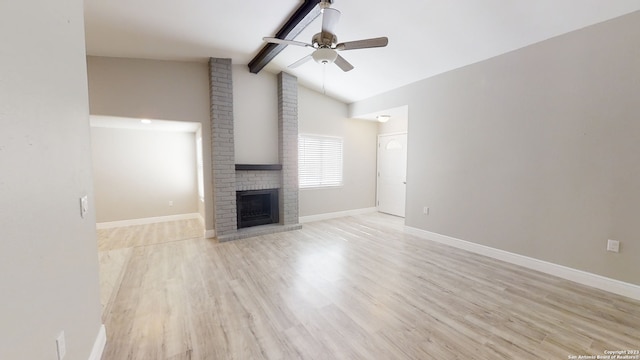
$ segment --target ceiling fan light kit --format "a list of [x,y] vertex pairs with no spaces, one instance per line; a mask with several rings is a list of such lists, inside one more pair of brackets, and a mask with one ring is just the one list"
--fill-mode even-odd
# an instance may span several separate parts
[[384,37],[375,38],[353,41],[341,43],[337,43],[337,37],[335,34],[335,28],[340,18],[341,14],[337,9],[330,8],[332,1],[322,0],[319,5],[321,9],[322,17],[322,27],[321,32],[314,35],[310,44],[304,42],[268,37],[262,38],[266,42],[280,44],[314,48],[316,50],[311,54],[306,56],[288,66],[291,68],[297,67],[312,59],[321,64],[327,64],[334,63],[345,72],[351,71],[354,67],[345,59],[336,52],[342,51],[380,47],[385,47],[388,43],[388,38]]
[[312,55],[313,59],[318,63],[322,64],[326,64],[333,63],[336,59],[338,55],[336,51],[332,49],[328,48],[320,48],[313,52]]

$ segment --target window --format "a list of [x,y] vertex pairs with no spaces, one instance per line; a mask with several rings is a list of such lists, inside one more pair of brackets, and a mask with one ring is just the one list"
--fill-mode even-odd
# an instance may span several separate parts
[[312,135],[299,135],[298,151],[299,161],[299,187],[304,188],[323,187],[342,186],[343,178],[343,142],[342,138],[331,137]]

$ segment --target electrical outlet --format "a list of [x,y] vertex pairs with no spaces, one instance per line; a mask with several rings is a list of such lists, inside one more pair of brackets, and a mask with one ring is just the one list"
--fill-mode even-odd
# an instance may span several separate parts
[[66,350],[65,335],[63,330],[58,336],[56,339],[57,350],[58,360],[63,360],[66,354]]
[[428,215],[429,215],[429,207],[425,207],[427,206],[423,207],[423,214]]
[[174,201],[169,201],[169,206],[172,207],[174,203],[172,202]]
[[607,251],[619,253],[619,241],[609,239],[607,242]]

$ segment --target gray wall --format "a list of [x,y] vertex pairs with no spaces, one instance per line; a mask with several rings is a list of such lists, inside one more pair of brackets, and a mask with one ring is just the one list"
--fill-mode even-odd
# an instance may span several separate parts
[[210,130],[208,65],[203,63],[99,57],[87,56],[90,110],[92,115],[100,115],[196,122],[201,123],[203,135],[205,210],[205,228],[210,231],[214,229],[213,216],[212,191],[211,146]]
[[300,216],[306,216],[366,208],[375,207],[376,181],[376,166],[377,122],[363,120],[349,119],[347,115],[348,111],[347,105],[299,85],[298,107],[299,133],[342,137],[344,141],[343,150],[344,186],[335,188],[301,189],[299,194],[300,202]]
[[279,164],[278,136],[278,110],[277,79],[276,75],[265,71],[255,74],[249,73],[247,65],[232,65],[233,93],[234,148],[236,164]]
[[93,169],[95,193],[96,222],[105,222],[194,213],[198,213],[198,205],[195,133],[91,127]]
[[[56,337],[63,329],[66,335],[67,354],[65,360],[87,360],[101,325],[97,247],[91,169],[91,156],[83,23],[83,5],[81,0],[62,1],[34,0],[0,3],[0,120],[0,252],[0,359],[56,359]],[[79,198],[85,194],[89,196],[90,209],[87,218],[80,218]]]
[[[210,134],[208,75],[207,64],[203,63],[94,57],[88,56],[90,110],[92,114],[141,118],[190,121],[202,123],[203,134]],[[346,105],[314,91],[299,86],[299,131],[303,132],[345,137],[345,186],[339,189],[302,190],[300,194],[300,216],[312,215],[371,207],[375,207],[375,172],[377,123],[358,120],[348,119]],[[246,68],[233,65],[234,95],[234,121],[238,122],[234,130],[236,138],[236,161],[250,163],[277,163],[277,85],[274,74],[247,74]],[[211,147],[210,138],[204,136],[206,214],[214,214],[211,198]],[[213,215],[206,215],[207,229],[213,229]]]
[[[640,223],[636,220],[640,211],[640,100],[640,12],[632,14],[539,43],[492,59],[434,77],[351,105],[352,114],[365,114],[381,109],[409,104],[409,139],[406,225],[462,239],[640,285]],[[604,251],[609,238],[621,241],[621,252],[617,254]],[[422,215],[422,206],[430,206],[430,215]]]
[[402,133],[406,133],[408,128],[408,116],[403,118],[391,118],[388,122],[384,123],[378,123],[378,135],[385,134]]

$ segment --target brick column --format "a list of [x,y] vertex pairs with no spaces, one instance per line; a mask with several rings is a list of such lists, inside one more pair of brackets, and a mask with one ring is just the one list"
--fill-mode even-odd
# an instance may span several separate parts
[[284,225],[298,224],[299,220],[298,196],[298,95],[297,78],[281,71],[278,75],[278,115],[279,133],[280,137],[279,142],[279,157],[282,168],[281,174],[282,178],[282,187],[279,194],[280,200],[280,222]]
[[237,228],[236,205],[236,184],[234,142],[233,109],[232,59],[210,58],[209,63],[211,107],[212,155],[214,219],[216,235],[219,236],[236,232]]

